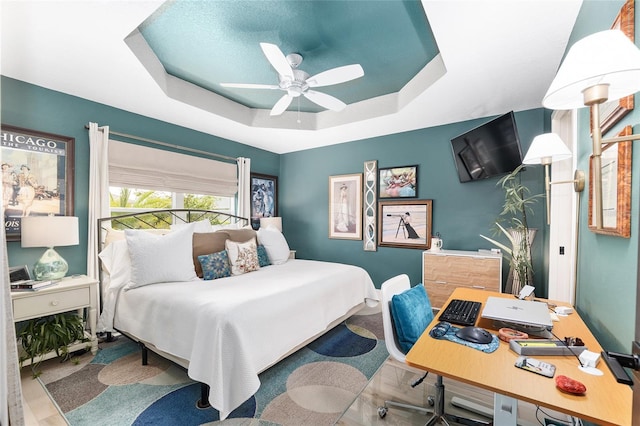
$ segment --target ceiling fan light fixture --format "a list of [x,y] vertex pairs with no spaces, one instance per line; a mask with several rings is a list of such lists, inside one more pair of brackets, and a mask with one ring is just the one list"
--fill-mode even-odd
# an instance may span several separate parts
[[312,102],[324,108],[334,111],[340,111],[346,107],[345,103],[335,97],[319,92],[309,90],[310,87],[322,87],[346,82],[364,76],[364,71],[359,64],[354,64],[333,68],[311,76],[307,73],[296,68],[303,62],[303,57],[297,53],[292,53],[286,56],[282,52],[278,46],[268,43],[259,43],[266,58],[279,75],[279,85],[221,83],[221,86],[226,87],[262,89],[279,89],[287,92],[279,99],[271,110],[269,115],[274,116],[282,114],[289,106],[292,100],[303,95]]

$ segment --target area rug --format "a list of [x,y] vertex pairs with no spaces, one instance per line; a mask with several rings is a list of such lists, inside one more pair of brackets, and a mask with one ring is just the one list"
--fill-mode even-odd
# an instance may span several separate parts
[[230,414],[226,420],[220,422],[218,411],[212,408],[198,409],[195,402],[199,399],[200,385],[189,378],[184,369],[150,352],[148,366],[142,366],[139,346],[123,336],[114,342],[100,344],[99,352],[93,358],[90,353],[82,357],[77,365],[70,362],[43,365],[40,379],[71,425],[199,425],[206,424],[229,425],[333,425],[355,399],[388,356],[384,343],[381,313],[354,315],[321,337],[259,375],[261,385],[257,393]]

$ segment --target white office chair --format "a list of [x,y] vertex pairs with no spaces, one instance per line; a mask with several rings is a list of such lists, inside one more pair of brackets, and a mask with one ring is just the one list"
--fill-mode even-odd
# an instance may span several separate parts
[[[395,328],[392,320],[391,307],[390,303],[393,296],[401,293],[411,288],[409,277],[405,273],[392,278],[384,282],[381,287],[381,294],[383,327],[386,347],[391,357],[405,365],[405,356],[398,343]],[[381,419],[386,416],[389,406],[414,410],[427,414],[432,414],[431,418],[427,421],[427,425],[433,425],[440,421],[449,426],[448,420],[467,425],[488,425],[492,423],[482,421],[463,418],[453,415],[444,413],[444,388],[442,377],[438,375],[436,381],[436,396],[428,398],[428,403],[434,407],[433,409],[392,401],[385,400],[383,406],[378,407],[378,414]],[[427,376],[426,372],[423,377],[411,385],[413,386],[419,384]]]
[[[409,277],[405,274],[388,279],[382,284],[381,289],[382,317],[386,348],[391,357],[406,366],[405,355],[400,348],[394,328],[391,313],[391,307],[390,305],[393,295],[402,293],[411,287]],[[387,400],[385,400],[383,406],[378,407],[378,413],[381,418],[385,418],[389,406],[409,409],[428,414],[433,414],[433,409]],[[411,385],[414,386],[418,384],[427,376],[428,372]],[[429,395],[428,402],[432,407],[434,404],[434,398]]]

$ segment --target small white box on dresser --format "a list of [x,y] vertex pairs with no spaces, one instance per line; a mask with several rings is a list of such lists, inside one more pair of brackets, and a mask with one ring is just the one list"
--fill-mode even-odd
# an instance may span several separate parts
[[437,250],[439,251],[424,251],[422,257],[423,282],[433,308],[440,309],[456,288],[461,287],[468,287],[501,292],[502,284],[502,255],[486,251]]

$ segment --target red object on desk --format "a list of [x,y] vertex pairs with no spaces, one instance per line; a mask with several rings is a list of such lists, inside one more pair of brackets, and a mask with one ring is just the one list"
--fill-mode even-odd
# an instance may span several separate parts
[[581,395],[586,393],[586,386],[582,383],[578,381],[563,375],[558,375],[555,380],[557,387],[563,391],[567,392],[572,394]]

